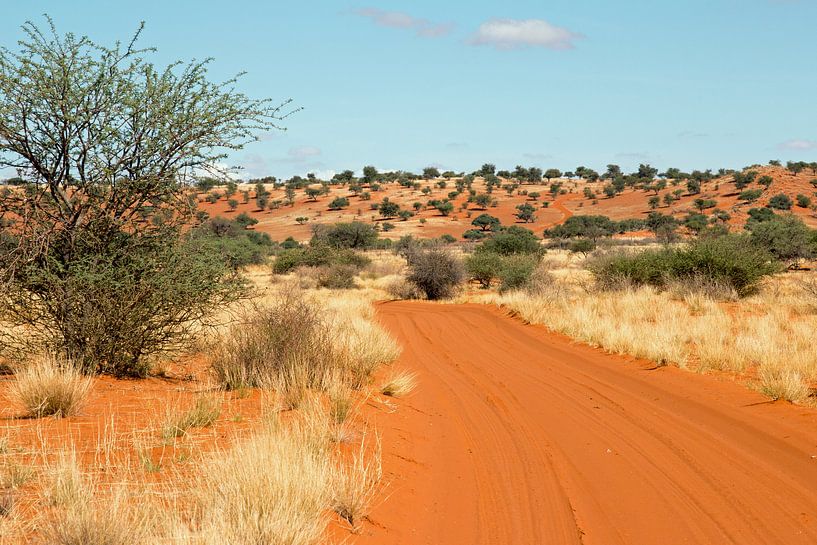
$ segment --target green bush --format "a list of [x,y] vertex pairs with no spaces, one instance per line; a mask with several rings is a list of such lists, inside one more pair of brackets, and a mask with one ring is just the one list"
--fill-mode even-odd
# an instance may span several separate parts
[[801,259],[808,259],[817,255],[817,244],[815,240],[816,231],[809,228],[798,217],[790,215],[777,216],[773,219],[762,222],[747,224],[747,229],[751,231],[751,240],[753,244],[767,251],[779,260],[787,262],[795,262]]
[[786,194],[780,193],[770,198],[768,205],[768,207],[780,210],[790,210],[792,206],[792,200]]
[[502,265],[499,271],[500,289],[502,292],[510,290],[523,288],[527,285],[539,261],[538,256],[529,254],[516,254],[502,258]]
[[273,273],[278,274],[286,274],[298,267],[304,266],[309,267],[318,267],[334,265],[349,265],[360,269],[371,262],[367,257],[350,249],[339,249],[323,244],[310,245],[304,248],[297,248],[285,250],[278,254],[273,265]]
[[376,229],[373,225],[355,221],[356,222],[340,223],[332,225],[315,225],[313,228],[313,236],[312,243],[323,243],[336,248],[363,249],[370,249],[376,244],[379,235]]
[[466,271],[470,279],[477,281],[483,288],[489,288],[493,280],[498,277],[503,264],[501,255],[491,252],[486,252],[476,252],[466,258],[465,263]]
[[512,226],[496,233],[490,238],[485,240],[477,250],[496,253],[501,255],[524,254],[536,254],[540,255],[544,253],[544,249],[539,240],[530,230],[517,226]]
[[728,286],[741,295],[751,292],[763,276],[771,274],[780,269],[769,253],[753,244],[746,235],[728,235],[723,237],[698,239],[684,248],[666,248],[658,250],[649,250],[635,254],[621,253],[601,258],[591,264],[590,269],[602,287],[619,286],[622,282],[638,285],[650,285],[661,287],[672,281],[701,278]]

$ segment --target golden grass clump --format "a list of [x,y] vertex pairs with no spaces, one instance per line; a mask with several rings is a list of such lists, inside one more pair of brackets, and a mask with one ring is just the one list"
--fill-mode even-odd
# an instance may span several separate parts
[[296,422],[289,428],[276,421],[269,424],[263,431],[216,457],[204,472],[199,492],[198,534],[201,538],[200,543],[212,544],[231,543],[236,544],[307,545],[317,543],[322,539],[328,521],[327,508],[331,505],[333,474],[333,468],[323,439],[314,437],[307,426]]
[[332,507],[338,515],[349,523],[353,530],[357,530],[364,517],[368,514],[382,476],[381,453],[379,439],[375,440],[374,452],[367,452],[365,436],[356,454],[354,454],[350,464],[339,463],[335,469],[332,487]]
[[52,416],[63,417],[76,415],[83,407],[92,388],[93,380],[85,376],[68,360],[45,354],[18,370],[8,392],[9,398],[24,407],[29,415],[36,417]]
[[416,386],[416,374],[405,371],[399,371],[391,374],[380,387],[380,392],[384,395],[392,397],[402,397],[413,391]]

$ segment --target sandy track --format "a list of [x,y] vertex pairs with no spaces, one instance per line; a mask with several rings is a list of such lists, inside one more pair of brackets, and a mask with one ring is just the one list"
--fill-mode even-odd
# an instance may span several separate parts
[[420,389],[387,419],[391,423],[383,430],[384,466],[390,480],[389,497],[374,510],[369,527],[356,542],[402,544],[663,544],[813,544],[817,542],[817,420],[814,410],[764,401],[764,397],[728,380],[668,368],[654,369],[644,362],[610,356],[519,321],[494,308],[480,305],[438,305],[414,302],[395,302],[378,305],[379,318],[405,347],[400,364],[419,373]]

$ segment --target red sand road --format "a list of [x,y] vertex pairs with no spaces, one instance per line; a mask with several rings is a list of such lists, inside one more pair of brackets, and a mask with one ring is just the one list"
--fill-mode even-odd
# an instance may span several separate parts
[[575,344],[538,326],[526,325],[494,307],[478,305],[441,305],[417,302],[392,302],[378,305],[379,320],[402,342],[405,351],[398,365],[418,372],[420,387],[382,425],[385,475],[391,483],[356,543],[461,545],[490,544],[536,545],[817,544],[817,412],[783,403],[769,403],[763,396],[725,378],[650,366],[647,362],[605,354],[595,349]]

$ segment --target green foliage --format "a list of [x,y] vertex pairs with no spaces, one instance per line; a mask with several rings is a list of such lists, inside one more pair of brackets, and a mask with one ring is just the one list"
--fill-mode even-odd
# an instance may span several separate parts
[[217,255],[234,270],[248,265],[265,263],[273,248],[273,244],[268,234],[247,230],[242,222],[228,220],[217,215],[191,232],[191,236],[195,238],[202,248]]
[[579,237],[588,238],[594,241],[598,240],[599,238],[611,236],[618,231],[617,224],[608,217],[600,215],[576,215],[570,217],[563,223],[545,231],[545,236],[557,238],[575,238]]
[[739,200],[748,202],[752,202],[758,199],[762,195],[763,191],[760,189],[748,189],[750,190],[745,190],[740,193],[738,197]]
[[517,219],[525,223],[530,223],[536,220],[534,215],[535,209],[533,206],[527,203],[516,205],[517,213],[514,215]]
[[246,228],[257,224],[258,220],[249,216],[246,212],[242,212],[234,218],[234,222],[241,227]]
[[475,252],[466,258],[465,263],[466,271],[470,279],[479,282],[482,287],[489,288],[493,280],[498,276],[503,264],[503,256],[492,252],[480,251],[482,252]]
[[762,277],[774,273],[779,269],[769,253],[753,244],[746,235],[728,235],[720,237],[698,239],[684,248],[666,248],[659,250],[648,250],[634,254],[622,253],[600,258],[589,266],[601,286],[616,286],[623,282],[638,285],[650,285],[662,287],[672,280],[700,279],[730,287],[743,296],[752,292]]
[[698,213],[689,214],[684,220],[683,223],[686,228],[695,233],[699,233],[705,229],[708,225],[708,220],[706,216],[702,214]]
[[400,206],[396,203],[391,201],[387,198],[385,198],[378,207],[380,214],[383,218],[392,218],[397,216],[400,210]]
[[[61,350],[91,371],[124,375],[144,375],[151,355],[185,346],[192,338],[194,322],[207,322],[211,313],[239,297],[243,288],[230,265],[207,238],[183,231],[195,214],[195,199],[188,188],[194,182],[207,189],[217,183],[189,173],[213,171],[230,150],[238,149],[287,115],[280,106],[250,99],[236,91],[236,79],[217,84],[208,80],[208,61],[157,67],[148,61],[153,50],[136,46],[141,28],[132,39],[107,47],[73,34],[59,35],[50,20],[46,32],[27,22],[18,51],[0,50],[0,168],[19,169],[27,179],[26,190],[7,195],[0,203],[0,217],[27,219],[2,232],[6,244],[0,253],[3,291],[0,301],[0,316],[5,324],[26,330],[26,335],[0,341],[6,347]],[[223,173],[210,172],[219,183],[227,181]]]
[[506,291],[523,288],[529,281],[539,261],[539,256],[530,254],[517,254],[503,257],[502,262],[498,275],[500,282],[500,291]]
[[478,228],[483,231],[493,231],[502,226],[501,225],[500,220],[497,218],[488,214],[481,214],[472,221],[472,225]]
[[338,249],[325,244],[317,243],[301,248],[296,248],[285,250],[278,254],[272,266],[274,274],[286,274],[299,267],[319,267],[337,265],[349,265],[360,269],[371,262],[367,257],[350,249]]
[[801,259],[814,258],[817,254],[817,231],[810,229],[798,218],[792,215],[782,215],[766,221],[749,224],[747,226],[751,233],[751,239],[752,243],[764,249],[779,260],[787,262],[795,262]]
[[476,229],[471,229],[463,232],[462,238],[466,240],[472,240],[472,241],[484,239],[490,236],[490,232],[480,230]]
[[568,246],[568,250],[573,253],[580,253],[586,256],[586,255],[596,249],[596,244],[593,240],[587,239],[579,239],[574,241]]
[[337,197],[331,201],[327,207],[331,210],[338,210],[346,208],[350,205],[348,198],[342,197]]
[[747,221],[747,228],[749,228],[751,224],[761,222],[768,221],[773,219],[777,217],[777,216],[771,209],[767,208],[753,208],[748,210],[749,217]]
[[790,210],[792,206],[792,200],[788,196],[783,193],[780,193],[770,198],[768,205],[768,207],[779,210]]
[[539,240],[532,231],[518,226],[512,226],[496,233],[492,236],[484,241],[476,250],[490,252],[505,256],[516,254],[527,254],[540,255],[544,253],[544,249]]
[[811,198],[806,195],[802,194],[798,194],[796,197],[797,206],[801,208],[808,208],[811,206],[812,202]]

